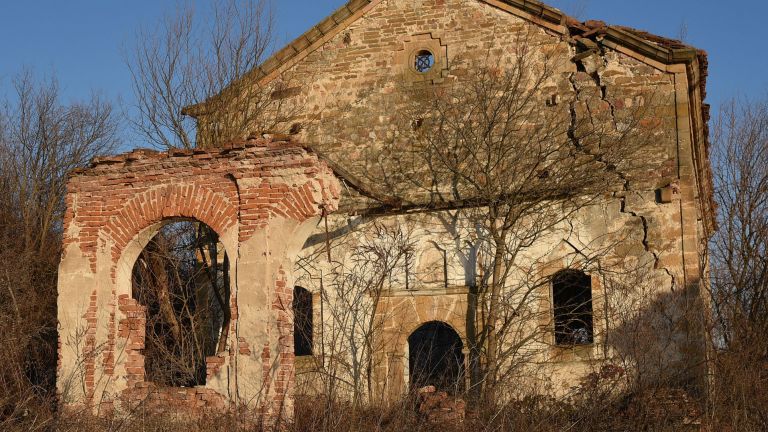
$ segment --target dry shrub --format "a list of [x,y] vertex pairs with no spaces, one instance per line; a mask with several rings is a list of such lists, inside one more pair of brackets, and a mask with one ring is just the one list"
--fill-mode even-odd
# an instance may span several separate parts
[[53,250],[44,254],[27,253],[17,240],[18,224],[6,223],[9,219],[4,215],[0,228],[0,240],[4,246],[0,250],[0,333],[4,336],[0,348],[0,430],[36,430],[50,423],[55,409],[54,397],[56,362],[56,268],[58,264],[58,250]]
[[567,398],[556,398],[540,395],[531,395],[494,407],[484,406],[468,411],[466,421],[429,422],[418,414],[415,398],[411,397],[386,407],[358,407],[341,403],[330,403],[322,398],[303,397],[296,400],[296,422],[290,427],[290,431],[329,431],[348,432],[371,431],[425,431],[453,432],[466,431],[551,432],[572,431],[607,432],[636,431],[673,432],[698,429],[701,418],[696,404],[683,391],[661,388],[641,393],[625,393],[617,394],[605,383],[599,388],[584,386]]
[[[759,349],[761,343],[755,340],[754,345],[744,346],[738,349],[731,348],[722,350],[716,353],[714,361],[714,374],[711,407],[712,411],[710,415],[712,424],[712,430],[728,432],[737,431],[755,432],[768,430],[768,364],[764,351]],[[767,337],[762,335],[763,340]]]

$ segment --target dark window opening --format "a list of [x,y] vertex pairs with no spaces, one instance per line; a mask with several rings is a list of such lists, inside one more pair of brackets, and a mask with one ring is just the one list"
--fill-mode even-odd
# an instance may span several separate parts
[[186,387],[205,385],[207,372],[206,357],[215,355],[226,347],[227,342],[226,333],[230,320],[229,260],[219,242],[218,236],[208,225],[195,221],[179,221],[166,224],[150,241],[139,256],[132,270],[132,294],[137,301],[146,307],[144,348],[145,380],[161,386]]
[[298,286],[294,288],[293,304],[294,320],[294,354],[297,356],[305,356],[312,355],[313,335],[313,304],[312,294],[306,289]]
[[435,58],[432,52],[425,50],[421,50],[416,53],[414,61],[414,66],[416,70],[421,73],[426,73],[434,67],[435,62]]
[[555,340],[556,345],[584,345],[591,344],[594,340],[591,277],[583,272],[574,270],[564,270],[556,274],[552,279],[554,308]]
[[408,337],[409,351],[409,367],[411,388],[416,389],[426,386],[433,385],[439,390],[455,394],[463,392],[464,386],[464,355],[462,351],[463,345],[459,335],[447,324],[440,322],[429,322],[420,327]]

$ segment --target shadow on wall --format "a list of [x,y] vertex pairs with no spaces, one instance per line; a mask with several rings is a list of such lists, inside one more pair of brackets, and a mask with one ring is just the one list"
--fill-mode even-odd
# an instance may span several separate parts
[[[652,298],[647,297],[640,300],[640,305],[625,308],[626,312],[616,312],[619,316],[609,317],[611,325],[607,332],[606,343],[613,357],[618,359],[629,372],[636,374],[633,381],[641,388],[673,387],[686,389],[696,394],[701,394],[705,390],[707,335],[705,328],[705,305],[702,299],[701,288],[697,282],[689,284],[687,288],[658,293]],[[621,301],[621,291],[612,291],[617,294],[617,299],[611,299],[609,294],[608,301]]]

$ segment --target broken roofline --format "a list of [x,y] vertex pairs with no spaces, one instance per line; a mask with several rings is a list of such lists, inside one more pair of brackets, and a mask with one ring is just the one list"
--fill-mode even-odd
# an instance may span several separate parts
[[[589,21],[581,22],[567,15],[555,8],[534,0],[478,0],[544,26],[553,31],[572,37],[592,37],[601,36],[604,41],[624,47],[645,58],[667,65],[683,63],[692,64],[702,56],[706,57],[706,53],[693,47],[688,46],[679,41],[622,26],[610,26],[601,21]],[[248,72],[239,80],[229,85],[220,93],[200,103],[186,107],[182,110],[183,114],[195,117],[206,114],[206,106],[222,94],[237,88],[244,81],[255,80],[263,84],[272,80],[293,62],[298,61],[303,55],[313,51],[354,22],[366,7],[372,7],[382,0],[352,0],[273,55],[256,68]],[[702,77],[707,77],[706,61],[699,62]]]
[[[98,170],[102,168],[119,165],[126,166],[136,162],[143,161],[167,159],[178,157],[184,157],[192,159],[206,160],[218,157],[236,157],[241,156],[243,151],[250,149],[257,149],[272,156],[282,154],[296,153],[302,150],[321,159],[319,155],[310,147],[296,142],[288,135],[269,133],[255,133],[249,135],[246,139],[234,140],[225,143],[214,148],[196,148],[192,149],[172,148],[163,151],[144,148],[137,148],[120,154],[107,156],[99,156],[92,158],[88,167],[75,168],[68,173],[70,177],[85,175],[99,175]],[[339,177],[345,178],[338,173],[334,173]]]

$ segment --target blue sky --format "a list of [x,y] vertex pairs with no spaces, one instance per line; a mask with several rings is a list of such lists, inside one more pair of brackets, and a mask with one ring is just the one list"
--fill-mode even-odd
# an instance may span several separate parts
[[[9,78],[23,67],[31,67],[39,73],[56,72],[66,98],[77,99],[86,97],[94,90],[127,103],[131,101],[130,77],[123,59],[123,47],[131,43],[135,30],[142,25],[151,25],[165,13],[172,12],[177,2],[173,0],[0,0],[0,94],[8,92]],[[764,28],[764,17],[768,15],[768,0],[734,0],[727,2],[706,0],[550,0],[549,4],[584,19],[600,19],[612,24],[626,25],[670,37],[679,37],[682,26],[687,28],[686,42],[709,52],[710,74],[708,83],[709,101],[716,108],[723,101],[735,96],[746,97],[768,97],[768,48]],[[289,41],[344,4],[345,0],[273,0],[278,41]],[[202,5],[206,0],[194,0]]]

